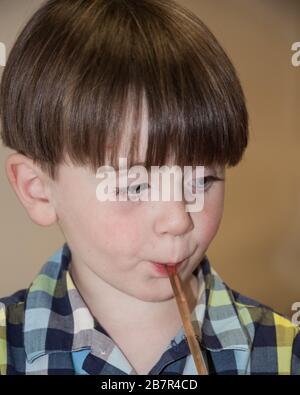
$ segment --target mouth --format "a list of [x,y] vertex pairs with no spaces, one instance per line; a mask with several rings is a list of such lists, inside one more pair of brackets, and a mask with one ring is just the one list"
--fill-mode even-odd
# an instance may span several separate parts
[[182,265],[185,260],[181,260],[183,261],[169,263],[151,262],[152,265],[156,271],[157,272],[162,275],[168,276],[168,272],[167,267],[172,267],[173,270],[179,271]]

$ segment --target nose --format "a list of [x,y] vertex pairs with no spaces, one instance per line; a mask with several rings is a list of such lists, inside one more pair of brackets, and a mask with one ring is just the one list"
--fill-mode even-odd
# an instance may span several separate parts
[[188,232],[193,229],[194,225],[189,212],[185,210],[185,200],[178,201],[174,201],[162,202],[158,203],[161,205],[160,208],[159,213],[156,219],[155,225],[155,229],[156,233],[161,234],[168,233],[172,235],[182,235]]

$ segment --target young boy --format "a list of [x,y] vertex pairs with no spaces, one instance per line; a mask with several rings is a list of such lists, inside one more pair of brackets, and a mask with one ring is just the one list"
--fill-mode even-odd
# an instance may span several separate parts
[[[0,374],[37,374],[134,375],[197,374],[165,266],[174,264],[184,285],[194,326],[209,374],[300,374],[300,335],[298,329],[286,318],[230,289],[210,266],[206,251],[217,233],[223,212],[225,168],[239,164],[248,142],[248,117],[242,90],[233,66],[213,35],[197,17],[171,0],[49,0],[36,12],[19,36],[9,56],[2,79],[0,104],[3,143],[15,151],[6,160],[6,170],[11,185],[33,221],[43,227],[57,222],[67,241],[46,263],[28,289],[0,300]],[[115,187],[116,200],[99,201],[96,194],[101,173],[96,170],[104,164],[118,170],[120,157],[128,159],[128,167],[141,162],[147,170],[153,165],[204,166],[204,177],[193,177],[192,186],[205,201],[202,210],[187,212],[185,200],[143,200],[154,187],[145,176],[138,184],[128,180],[129,188]],[[122,199],[130,191],[136,200]],[[120,167],[118,175],[127,176]]]

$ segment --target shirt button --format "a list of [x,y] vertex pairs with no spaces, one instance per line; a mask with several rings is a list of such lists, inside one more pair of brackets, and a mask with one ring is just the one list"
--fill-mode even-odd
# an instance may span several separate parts
[[175,340],[173,340],[175,339],[171,340],[171,344],[173,348],[177,348],[177,344]]

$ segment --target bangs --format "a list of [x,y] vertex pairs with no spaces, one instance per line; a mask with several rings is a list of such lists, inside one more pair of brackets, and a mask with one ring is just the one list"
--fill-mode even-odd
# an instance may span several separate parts
[[[74,164],[91,167],[94,172],[100,166],[109,164],[118,169],[118,157],[126,157],[129,168],[136,162],[144,161],[146,167],[165,164],[171,159],[178,166],[215,164],[233,166],[241,160],[248,141],[248,118],[243,92],[231,61],[206,26],[192,13],[172,1],[167,0],[81,1],[63,1],[48,1],[25,27],[12,51],[3,74],[1,109],[3,116],[3,140],[5,144],[14,148],[30,157],[55,178],[55,168],[68,155]],[[31,71],[23,74],[21,79],[17,77],[22,67]],[[27,59],[35,59],[39,53],[37,60],[29,65]]]

